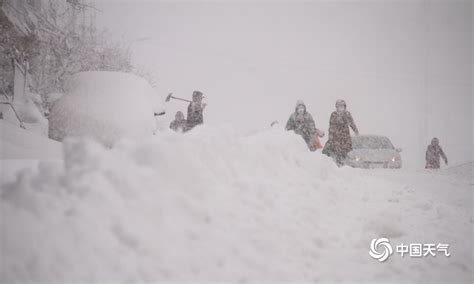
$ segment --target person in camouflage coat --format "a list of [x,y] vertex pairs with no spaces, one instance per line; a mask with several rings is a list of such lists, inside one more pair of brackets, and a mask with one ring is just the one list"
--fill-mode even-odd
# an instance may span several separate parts
[[170,124],[169,128],[177,132],[186,132],[187,130],[187,122],[184,118],[184,114],[180,111],[178,111],[175,115],[175,120],[173,120]]
[[439,144],[439,142],[438,138],[433,138],[430,145],[427,147],[426,154],[426,164],[425,168],[430,169],[439,169],[440,167],[440,156],[442,157],[445,162],[446,166],[448,164],[448,160],[443,150]]
[[189,104],[187,112],[187,126],[188,130],[190,130],[196,126],[200,124],[203,124],[203,112],[206,106],[206,104],[202,102],[203,96],[202,92],[198,91],[194,91],[192,97],[192,102]]
[[350,112],[346,110],[346,104],[344,100],[338,100],[336,103],[336,110],[332,113],[330,118],[329,133],[328,141],[323,149],[323,153],[334,158],[339,166],[342,165],[347,155],[352,149],[352,140],[350,135],[350,131],[349,126],[357,136],[359,132],[356,125]]
[[316,128],[315,123],[310,113],[306,111],[306,106],[303,101],[298,101],[295,108],[295,112],[291,114],[286,125],[286,130],[293,130],[297,134],[302,136],[311,151],[316,151],[316,145],[314,140],[316,135],[320,137],[324,137],[324,132]]

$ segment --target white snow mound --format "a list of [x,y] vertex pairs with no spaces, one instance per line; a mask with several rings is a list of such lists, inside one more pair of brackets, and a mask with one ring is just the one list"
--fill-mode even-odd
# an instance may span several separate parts
[[151,136],[156,128],[155,124],[154,113],[162,111],[162,104],[154,90],[144,79],[131,74],[116,72],[93,71],[95,72],[82,72],[74,75],[67,81],[64,95],[56,101],[51,111],[49,119],[49,136],[54,139],[62,141],[65,137],[90,137],[107,145],[111,145],[123,138],[139,138]]
[[19,127],[6,121],[0,120],[0,162],[4,159],[37,159],[41,160],[58,159],[62,159],[62,145],[58,142],[39,135],[28,130],[22,129]]
[[[25,170],[19,174],[16,181],[2,186],[0,193],[0,214],[2,229],[0,279],[5,283],[96,283],[201,282],[337,282],[349,279],[355,283],[380,282],[400,283],[402,279],[414,282],[427,282],[455,280],[468,283],[472,270],[471,240],[472,206],[466,199],[470,196],[469,179],[455,179],[434,173],[411,173],[400,171],[367,171],[348,168],[337,168],[332,161],[319,153],[310,153],[300,136],[274,129],[248,136],[241,136],[228,129],[216,129],[203,126],[183,135],[168,131],[141,141],[124,140],[110,149],[90,140],[64,140],[64,167],[59,170],[42,163],[35,171]],[[371,238],[386,237],[393,242],[446,242],[452,245],[452,256],[421,260],[393,256],[387,263],[381,264],[368,255]]]

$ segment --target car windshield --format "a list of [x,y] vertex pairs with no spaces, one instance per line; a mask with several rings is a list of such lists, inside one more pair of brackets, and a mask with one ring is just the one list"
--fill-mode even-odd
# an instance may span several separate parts
[[367,136],[357,136],[352,138],[353,146],[354,149],[394,149],[393,145],[387,137]]

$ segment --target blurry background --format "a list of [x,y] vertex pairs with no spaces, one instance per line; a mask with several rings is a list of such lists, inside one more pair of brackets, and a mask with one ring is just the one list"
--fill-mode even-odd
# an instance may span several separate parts
[[[472,160],[473,121],[472,84],[472,1],[426,1],[280,2],[203,2],[117,1],[96,0],[98,25],[109,29],[116,37],[129,41],[134,63],[157,75],[156,89],[163,97],[170,92],[189,99],[194,89],[204,91],[208,105],[205,114],[205,124],[226,124],[240,131],[250,132],[268,128],[274,119],[284,126],[298,99],[304,100],[318,127],[327,132],[330,115],[337,99],[345,99],[362,134],[380,134],[388,136],[396,147],[403,148],[404,167],[423,168],[426,147],[434,136],[438,137],[452,165]],[[176,110],[186,110],[187,104],[176,101],[169,103],[165,119],[171,121]]]

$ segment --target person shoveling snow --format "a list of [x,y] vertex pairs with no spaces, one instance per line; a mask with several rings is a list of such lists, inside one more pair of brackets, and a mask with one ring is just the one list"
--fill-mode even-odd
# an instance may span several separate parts
[[194,91],[192,97],[192,102],[189,104],[187,114],[187,126],[190,130],[191,129],[198,125],[203,124],[203,112],[207,104],[206,103],[202,103],[202,99],[204,98],[203,93],[199,91]]
[[189,102],[188,109],[187,108],[186,130],[184,131],[188,131],[198,125],[203,124],[204,121],[203,116],[203,112],[207,104],[202,102],[203,97],[204,99],[203,93],[199,91],[194,91],[192,95],[192,100],[193,101],[173,96],[172,92],[167,96],[166,100],[167,102],[173,99],[182,101]]

